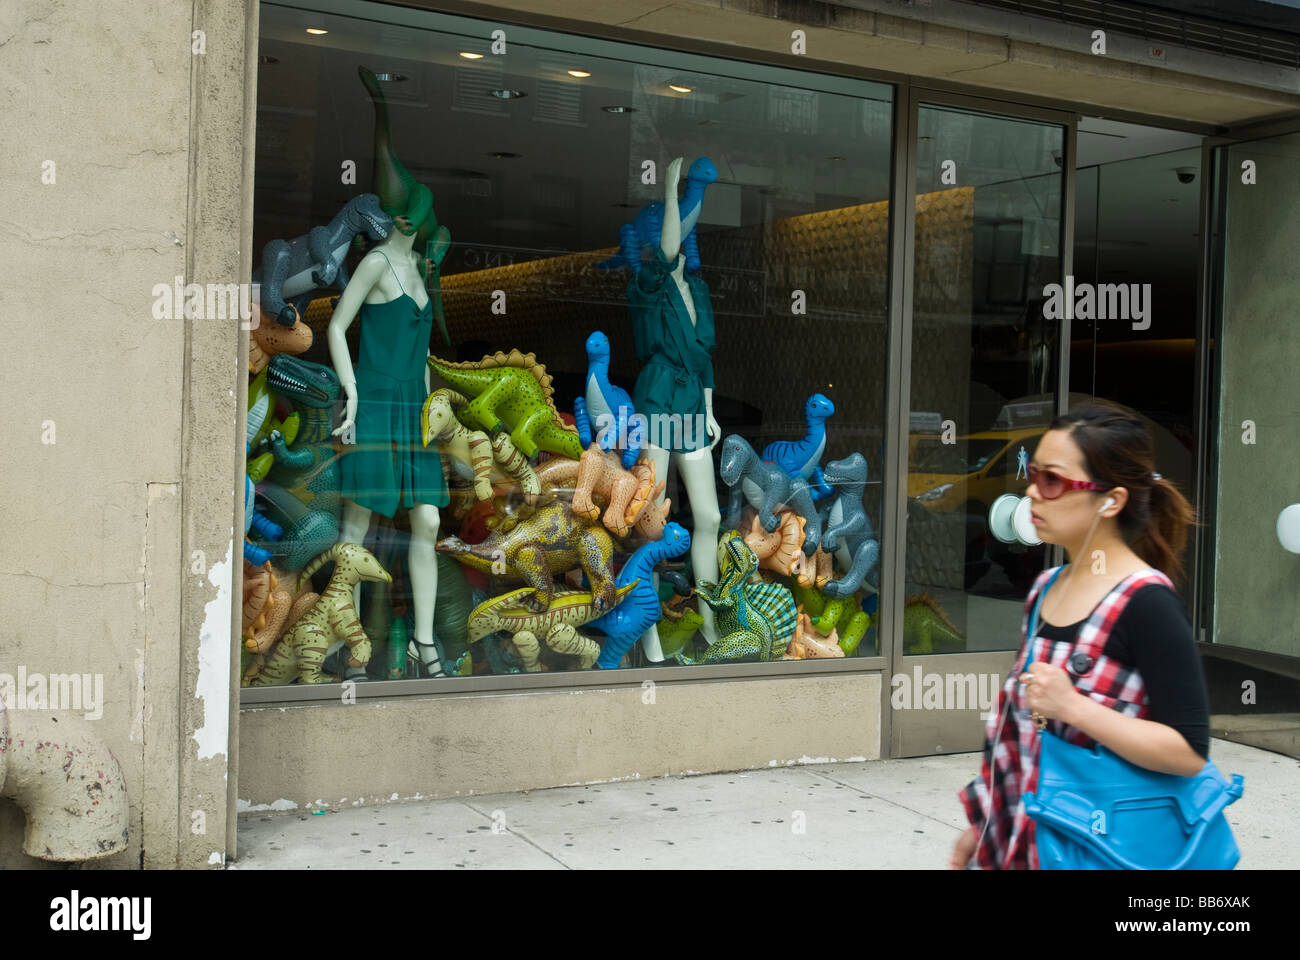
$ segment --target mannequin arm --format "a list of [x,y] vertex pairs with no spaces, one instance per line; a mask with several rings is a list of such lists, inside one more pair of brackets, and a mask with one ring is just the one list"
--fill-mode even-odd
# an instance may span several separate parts
[[721,429],[714,416],[713,409],[713,388],[707,386],[704,390],[704,396],[706,412],[706,431],[711,440],[709,448],[711,450],[717,445],[721,438]]
[[665,176],[665,195],[660,243],[661,250],[670,265],[675,265],[680,250],[681,240],[681,227],[678,194],[682,157],[677,157],[669,164]]
[[346,341],[346,333],[370,291],[381,275],[384,264],[383,256],[372,252],[365,257],[357,267],[350,282],[341,295],[329,322],[327,330],[327,337],[331,359],[346,398],[346,408],[343,422],[331,435],[338,436],[354,425],[357,405],[356,388],[356,377]]

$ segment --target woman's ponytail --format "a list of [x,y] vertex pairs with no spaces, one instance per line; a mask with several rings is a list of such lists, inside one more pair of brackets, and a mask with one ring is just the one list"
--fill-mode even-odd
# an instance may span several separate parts
[[1181,583],[1185,574],[1182,557],[1188,538],[1188,528],[1196,523],[1195,509],[1172,482],[1156,475],[1149,490],[1149,505],[1141,526],[1133,535],[1132,549],[1152,566],[1165,572],[1175,584]]

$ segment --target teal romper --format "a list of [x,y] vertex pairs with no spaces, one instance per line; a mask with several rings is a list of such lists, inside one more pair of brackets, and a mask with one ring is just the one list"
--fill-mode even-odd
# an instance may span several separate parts
[[640,271],[628,284],[627,296],[633,321],[636,354],[643,364],[632,394],[634,410],[648,419],[647,441],[667,451],[687,452],[708,447],[710,442],[705,427],[704,389],[714,387],[712,356],[715,345],[714,318],[707,286],[701,277],[687,272],[683,276],[693,296],[697,322],[693,325],[671,271],[677,264],[669,264],[659,247],[654,247],[655,259],[644,262]]
[[344,445],[340,466],[342,496],[387,517],[392,517],[399,506],[410,508],[419,502],[442,507],[450,501],[441,459],[434,446],[423,447],[421,432],[421,412],[427,396],[424,374],[432,330],[432,301],[420,309],[403,288],[402,296],[382,304],[363,303],[358,314],[361,320],[359,359],[355,369],[358,402],[355,429],[355,445]]

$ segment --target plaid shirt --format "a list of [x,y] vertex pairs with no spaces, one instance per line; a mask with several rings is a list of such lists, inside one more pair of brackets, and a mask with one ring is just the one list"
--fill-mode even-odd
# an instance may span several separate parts
[[[1019,678],[1026,662],[1028,621],[1039,594],[1054,571],[1049,569],[1038,577],[1028,597],[1022,621],[1022,642],[1017,659],[986,725],[986,741],[980,776],[958,794],[968,819],[979,833],[991,811],[992,821],[975,856],[981,869],[1039,869],[1033,822],[1025,812],[1021,794],[1036,790],[1039,740]],[[1150,567],[1130,575],[1113,588],[1079,629],[1074,646],[1034,637],[1033,661],[1045,661],[1068,672],[1074,681],[1075,689],[1096,701],[1129,717],[1145,718],[1148,711],[1144,683],[1135,666],[1102,655],[1109,635],[1135,591],[1154,582],[1174,589],[1166,575]],[[1048,729],[1069,743],[1090,748],[1095,741],[1077,729],[1058,720],[1048,720]],[[1081,653],[1091,658],[1092,666],[1086,673],[1077,676],[1068,664],[1070,658]],[[1012,704],[997,744],[992,743],[1008,698]],[[990,798],[990,763],[996,763],[997,775]],[[1043,648],[1054,647],[1049,656]]]

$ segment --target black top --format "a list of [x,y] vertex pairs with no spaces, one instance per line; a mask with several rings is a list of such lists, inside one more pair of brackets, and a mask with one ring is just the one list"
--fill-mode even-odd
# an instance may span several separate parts
[[[1147,720],[1168,725],[1178,731],[1199,755],[1208,758],[1209,736],[1209,698],[1200,658],[1195,648],[1190,620],[1179,595],[1162,584],[1146,584],[1135,591],[1117,620],[1103,650],[1103,655],[1135,667],[1141,675],[1148,700]],[[1055,626],[1039,618],[1038,635],[1054,642],[1072,644],[1087,618],[1067,626]]]

